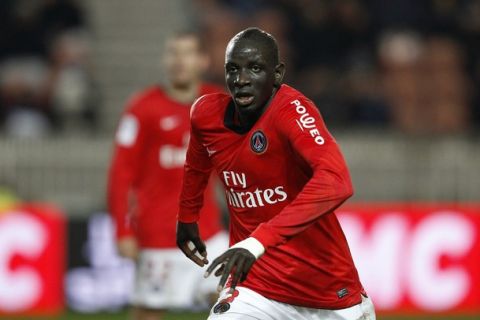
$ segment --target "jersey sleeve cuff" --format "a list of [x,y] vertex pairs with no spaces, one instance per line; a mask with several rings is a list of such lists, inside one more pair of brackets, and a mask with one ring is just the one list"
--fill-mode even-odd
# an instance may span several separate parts
[[269,230],[268,226],[264,224],[262,224],[250,235],[256,239],[266,248],[277,246],[283,242],[283,239],[278,236],[271,230]]
[[126,228],[122,229],[117,229],[116,233],[116,237],[118,241],[119,240],[128,237],[134,236],[134,232],[130,229]]
[[199,218],[199,214],[197,213],[186,211],[180,211],[177,216],[177,220],[180,222],[185,223],[191,223],[198,222]]
[[257,259],[263,255],[265,251],[265,247],[258,240],[253,237],[250,237],[237,243],[230,248],[242,248],[247,250],[254,255],[256,259]]

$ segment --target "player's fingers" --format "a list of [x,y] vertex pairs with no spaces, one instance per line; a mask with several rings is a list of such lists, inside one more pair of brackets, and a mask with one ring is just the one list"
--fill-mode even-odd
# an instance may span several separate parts
[[180,246],[181,251],[191,260],[195,263],[201,267],[203,267],[205,264],[204,260],[202,259],[196,255],[195,256],[196,251],[194,252],[189,244],[189,242],[186,242]]
[[222,275],[223,272],[225,267],[225,263],[224,262],[221,266],[214,274],[215,277],[220,277],[218,276]]
[[238,260],[238,256],[237,255],[233,255],[229,260],[226,265],[223,272],[217,288],[217,291],[220,292],[223,288],[233,268]]
[[227,251],[215,259],[210,265],[207,269],[204,276],[205,278],[209,276],[214,269],[219,265],[224,263],[228,258],[228,251]]
[[192,241],[196,248],[200,254],[201,256],[206,258],[207,255],[206,246],[203,241],[199,238],[194,238],[196,239],[192,239]]
[[186,243],[182,244],[178,244],[178,246],[183,253],[184,255],[188,256],[188,247]]
[[245,281],[248,274],[251,268],[255,261],[256,260],[248,260],[250,261],[246,261],[243,265],[242,275],[240,281],[241,282]]
[[197,243],[202,247],[200,249],[197,245],[196,243],[195,245],[196,240],[191,240],[193,241],[188,241],[187,243],[190,250],[198,259],[202,260],[204,265],[209,263],[206,257],[207,255],[206,248],[202,241],[200,239]]
[[237,263],[235,265],[235,270],[232,275],[232,280],[229,292],[232,293],[233,293],[238,283],[243,276],[243,267],[245,263],[245,259],[243,258],[239,258],[238,260],[237,258]]

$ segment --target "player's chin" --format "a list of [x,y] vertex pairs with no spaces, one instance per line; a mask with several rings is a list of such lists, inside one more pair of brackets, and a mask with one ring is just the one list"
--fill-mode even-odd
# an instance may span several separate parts
[[253,101],[253,102],[246,104],[239,103],[235,103],[238,109],[239,110],[240,110],[243,112],[248,113],[253,112],[258,108],[257,104]]

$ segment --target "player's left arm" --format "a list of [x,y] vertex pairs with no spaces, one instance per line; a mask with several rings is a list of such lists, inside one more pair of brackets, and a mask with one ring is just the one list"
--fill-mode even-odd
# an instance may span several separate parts
[[280,245],[306,229],[314,223],[323,215],[334,210],[353,194],[353,190],[348,170],[342,155],[335,141],[326,128],[318,110],[310,100],[303,98],[297,98],[279,111],[277,115],[278,131],[280,137],[288,140],[293,149],[310,167],[312,171],[312,176],[297,197],[277,215],[266,223],[260,224],[250,237],[236,244],[213,262],[207,270],[207,276],[219,265],[223,266],[214,275],[222,275],[219,287],[223,287],[230,273],[232,276],[231,291],[235,288],[236,284],[244,280],[253,264],[268,248]]
[[278,113],[278,130],[280,136],[287,139],[295,152],[308,164],[312,171],[312,176],[294,200],[277,215],[269,221],[258,226],[251,236],[258,240],[266,249],[283,244],[288,240],[306,229],[318,220],[321,216],[334,210],[353,195],[353,188],[348,168],[341,152],[335,140],[328,131],[316,106],[309,100],[303,97],[294,99]]
[[202,97],[196,101],[192,107],[191,116],[191,123],[190,138],[185,161],[183,183],[180,198],[179,212],[177,218],[176,243],[182,252],[191,260],[201,267],[208,264],[206,245],[200,237],[198,225],[200,209],[203,207],[204,195],[212,169],[212,164],[209,158],[208,152],[201,142],[200,134],[196,127],[196,115],[197,105],[201,103]]

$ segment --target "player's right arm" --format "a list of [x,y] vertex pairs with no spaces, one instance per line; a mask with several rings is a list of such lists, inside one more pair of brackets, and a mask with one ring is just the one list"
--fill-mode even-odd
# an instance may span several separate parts
[[141,152],[145,139],[146,124],[139,109],[139,101],[135,100],[128,105],[128,106],[119,123],[115,137],[115,144],[108,177],[108,186],[107,194],[108,208],[116,227],[116,235],[117,247],[120,254],[125,257],[135,259],[138,253],[138,245],[132,227],[132,221],[134,212],[136,205],[136,198],[134,186],[134,181],[136,177],[140,163]]
[[201,142],[201,137],[197,122],[199,114],[201,112],[202,96],[193,104],[191,112],[191,124],[190,137],[184,169],[184,175],[182,189],[180,199],[180,207],[177,219],[177,233],[176,237],[177,245],[187,257],[202,267],[208,263],[206,249],[205,245],[200,237],[198,228],[199,212],[203,205],[204,194],[212,169],[212,165],[206,149]]

